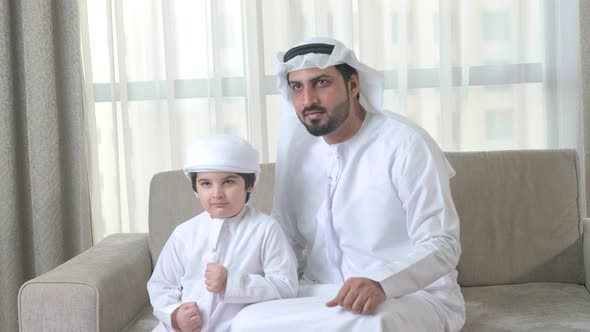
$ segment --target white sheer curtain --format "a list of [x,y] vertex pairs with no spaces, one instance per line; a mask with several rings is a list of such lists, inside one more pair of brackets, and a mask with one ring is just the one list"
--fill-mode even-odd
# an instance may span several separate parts
[[528,149],[566,147],[581,149],[580,107],[579,22],[577,1],[521,0],[237,0],[80,0],[82,47],[84,56],[94,229],[95,241],[113,232],[147,232],[147,209],[149,181],[156,172],[180,168],[182,146],[199,137],[215,133],[233,133],[248,139],[260,150],[264,161],[274,161],[280,105],[273,75],[274,54],[308,37],[322,35],[335,37],[354,49],[360,60],[384,72],[386,78],[385,105],[387,109],[403,114],[426,128],[445,150]]

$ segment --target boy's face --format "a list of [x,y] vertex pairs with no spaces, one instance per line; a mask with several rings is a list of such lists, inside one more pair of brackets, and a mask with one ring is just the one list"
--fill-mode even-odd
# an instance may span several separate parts
[[247,192],[252,192],[253,188],[245,188],[245,184],[244,180],[239,174],[227,172],[198,172],[196,179],[196,187],[200,203],[203,209],[207,211],[213,218],[229,218],[237,215],[245,204]]

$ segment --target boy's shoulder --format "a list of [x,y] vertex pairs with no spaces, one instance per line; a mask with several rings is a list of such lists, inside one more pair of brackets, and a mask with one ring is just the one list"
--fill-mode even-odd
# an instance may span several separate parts
[[244,217],[247,218],[249,223],[253,223],[258,226],[271,228],[277,226],[278,226],[278,222],[274,218],[267,214],[262,212],[254,207],[250,206],[247,206],[248,211]]
[[195,216],[190,219],[183,222],[175,227],[174,232],[185,232],[189,230],[190,229],[191,230],[197,227],[201,226],[206,219],[210,219],[208,214],[205,212],[201,212],[201,213]]

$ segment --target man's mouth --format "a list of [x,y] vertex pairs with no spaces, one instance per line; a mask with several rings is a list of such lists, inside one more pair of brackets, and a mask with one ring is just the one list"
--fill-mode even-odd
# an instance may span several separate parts
[[224,207],[228,205],[228,203],[220,202],[216,203],[211,203],[211,206],[216,207]]
[[307,110],[309,111],[304,111],[303,114],[304,118],[307,118],[311,120],[317,119],[321,117],[325,112],[322,110]]

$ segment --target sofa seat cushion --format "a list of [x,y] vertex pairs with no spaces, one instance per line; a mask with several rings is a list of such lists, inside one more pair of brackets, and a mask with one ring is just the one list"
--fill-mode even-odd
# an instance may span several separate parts
[[512,331],[590,331],[590,295],[583,285],[559,283],[529,283],[527,284],[477,287],[466,287],[462,288],[466,304],[466,323],[462,332],[483,331],[489,332]]
[[[467,322],[461,332],[470,332],[547,331],[588,331],[590,326],[590,295],[584,286],[580,285],[559,283],[528,283],[530,284],[476,287],[463,287],[462,291],[465,298]],[[154,315],[152,306],[148,303],[140,315],[125,331],[129,332],[150,331],[156,326],[158,322]]]
[[158,324],[158,320],[153,314],[153,308],[149,302],[144,308],[140,314],[133,323],[124,330],[126,332],[143,332],[150,331]]

